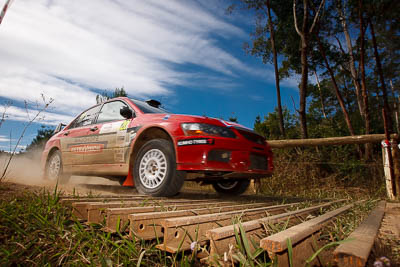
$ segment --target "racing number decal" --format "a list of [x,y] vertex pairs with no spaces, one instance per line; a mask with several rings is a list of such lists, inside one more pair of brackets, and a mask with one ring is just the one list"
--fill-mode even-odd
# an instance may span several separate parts
[[130,121],[131,120],[125,120],[121,125],[119,129],[120,131],[127,130],[127,127]]
[[115,162],[124,162],[125,160],[125,150],[124,148],[128,145],[127,142],[127,128],[129,124],[130,120],[126,120],[122,122],[116,135],[116,147],[114,151],[114,158]]

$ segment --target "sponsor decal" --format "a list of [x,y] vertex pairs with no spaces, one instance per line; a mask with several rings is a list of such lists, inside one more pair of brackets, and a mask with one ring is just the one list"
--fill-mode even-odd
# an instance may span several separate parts
[[126,142],[126,146],[130,146],[129,145],[132,141],[136,137],[137,133],[142,126],[140,125],[138,126],[132,127],[127,129],[128,136]]
[[71,153],[78,154],[85,154],[100,153],[102,152],[105,145],[102,143],[91,143],[93,144],[88,143],[90,144],[85,144],[73,145],[69,147]]
[[131,120],[126,120],[123,122],[122,123],[119,129],[120,131],[127,130],[127,127],[130,121]]
[[74,138],[74,142],[79,143],[83,143],[98,142],[99,140],[99,136],[97,135],[89,135],[91,136],[78,137]]
[[162,119],[164,120],[168,120],[170,118],[170,114],[168,114]]
[[214,144],[214,139],[210,138],[198,138],[194,139],[191,139],[179,140],[177,143],[178,146],[197,145],[210,145]]
[[118,131],[115,138],[116,142],[116,147],[123,147],[125,146],[125,142],[127,134],[126,130],[124,131]]
[[[102,125],[100,130],[99,133],[100,134],[109,133],[113,133],[121,130],[125,130],[127,129],[127,125],[129,124],[129,120],[126,120],[122,122],[120,121],[110,123],[106,123]],[[127,123],[126,125],[123,124]]]
[[122,148],[117,148],[116,150],[115,148],[114,154],[114,158],[115,162],[124,162],[125,158],[125,154],[124,152],[126,151]]

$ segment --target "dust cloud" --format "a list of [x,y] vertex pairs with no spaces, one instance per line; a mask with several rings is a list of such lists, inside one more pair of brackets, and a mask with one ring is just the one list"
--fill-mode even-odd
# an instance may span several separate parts
[[[50,190],[54,189],[56,185],[56,181],[51,181],[44,179],[43,171],[41,168],[40,156],[41,158],[41,151],[34,151],[36,152],[23,153],[14,155],[8,167],[3,181],[25,185],[38,186],[44,187]],[[100,193],[98,189],[104,192],[104,186],[115,187],[121,187],[118,182],[112,181],[101,177],[89,176],[72,176],[67,184],[57,185],[60,190],[67,194],[81,194]],[[2,174],[10,158],[10,154],[4,153],[0,155],[0,169]]]

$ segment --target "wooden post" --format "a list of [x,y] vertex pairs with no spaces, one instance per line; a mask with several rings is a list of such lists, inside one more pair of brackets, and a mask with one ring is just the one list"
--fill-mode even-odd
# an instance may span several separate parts
[[396,193],[395,178],[393,164],[392,152],[391,150],[390,135],[387,124],[387,115],[384,109],[382,109],[382,113],[384,122],[385,138],[387,139],[382,142],[383,148],[385,150],[383,154],[385,158],[384,163],[385,174],[386,180],[386,184],[387,192],[389,199],[394,200],[395,200]]
[[392,154],[393,164],[394,174],[394,178],[393,176],[395,186],[396,196],[399,201],[400,197],[400,150],[399,145],[397,140],[393,139],[391,141],[392,147],[392,151],[391,149]]
[[391,167],[390,169],[389,159],[388,154],[389,156],[390,142],[387,140],[383,140],[381,144],[382,144],[382,154],[384,171],[386,188],[387,195],[390,200],[394,200],[395,198],[393,191],[392,183],[393,177],[391,173]]
[[[298,139],[276,140],[269,140],[267,141],[270,147],[274,149],[285,148],[297,147],[314,146],[339,145],[354,144],[377,143],[381,142],[382,140],[386,138],[385,134],[371,134],[369,135],[347,136],[340,137],[336,137],[307,139]],[[393,139],[397,139],[398,135],[393,133],[390,137]]]

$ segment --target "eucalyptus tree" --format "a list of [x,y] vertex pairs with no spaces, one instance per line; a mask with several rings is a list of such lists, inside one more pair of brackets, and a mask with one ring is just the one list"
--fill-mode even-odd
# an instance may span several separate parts
[[256,11],[256,17],[255,28],[252,37],[252,44],[250,45],[246,42],[246,50],[253,55],[263,58],[262,59],[265,64],[272,61],[274,68],[276,92],[277,96],[277,101],[280,135],[284,138],[286,137],[285,128],[282,110],[281,97],[280,82],[278,58],[280,47],[280,42],[276,40],[275,35],[278,19],[272,10],[272,5],[279,4],[273,0],[240,0],[240,3],[244,9]]

